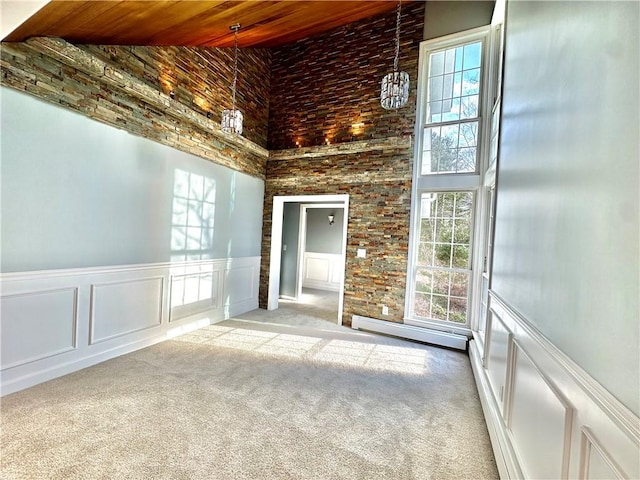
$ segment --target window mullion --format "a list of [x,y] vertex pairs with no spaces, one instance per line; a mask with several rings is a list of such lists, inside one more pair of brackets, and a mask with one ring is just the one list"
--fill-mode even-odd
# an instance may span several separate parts
[[478,117],[467,118],[460,120],[454,120],[442,122],[438,122],[426,123],[424,124],[424,128],[430,128],[444,126],[448,126],[466,123],[480,122],[483,116],[476,116]]

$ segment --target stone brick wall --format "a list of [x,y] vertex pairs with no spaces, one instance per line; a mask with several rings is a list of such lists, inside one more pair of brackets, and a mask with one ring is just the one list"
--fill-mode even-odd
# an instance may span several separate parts
[[[183,104],[203,114],[210,112],[212,118],[219,123],[223,109],[231,108],[231,86],[233,78],[233,48],[155,47],[125,46],[98,46],[84,45],[80,46],[97,57],[125,70],[149,85],[167,94],[173,89],[175,95],[174,100]],[[271,59],[271,52],[267,49],[239,49],[238,60],[238,77],[236,102],[244,117],[243,136],[249,140],[263,147],[267,145],[269,85]]]
[[268,149],[273,150],[295,148],[297,141],[302,147],[321,145],[328,139],[332,143],[381,138],[412,133],[414,128],[419,46],[423,36],[424,2],[403,3],[401,22],[401,39],[399,67],[410,75],[411,87],[408,105],[397,111],[386,111],[379,105],[380,83],[385,75],[393,70],[396,16],[394,11],[384,15],[352,23],[321,35],[299,41],[293,44],[274,49],[272,59],[272,78],[270,98]]
[[[395,41],[395,13],[371,18],[274,50],[272,57],[272,84],[269,107],[269,128],[268,147],[271,152],[267,167],[264,210],[260,305],[265,309],[267,304],[273,196],[339,194],[350,194],[347,240],[343,324],[350,325],[352,315],[356,314],[396,322],[403,322],[409,235],[413,151],[411,142],[415,121],[419,44],[423,36],[424,2],[403,3],[400,68],[410,74],[411,85],[409,102],[403,109],[387,111],[380,106],[379,98],[381,78],[392,70]],[[357,248],[366,248],[367,258],[356,258]],[[383,316],[380,309],[384,303],[389,307],[389,315]],[[330,145],[323,146],[328,138]]]
[[[409,147],[402,148],[392,145],[388,148],[365,152],[300,159],[268,160],[264,212],[260,302],[261,308],[266,308],[271,236],[273,197],[277,195],[301,195],[350,194],[348,216],[343,324],[350,325],[352,315],[356,314],[398,322],[403,321],[411,197],[411,150],[409,142],[405,142]],[[356,258],[357,248],[366,248],[366,258]],[[389,316],[381,316],[381,304],[389,305]]]
[[[266,144],[268,112],[268,82],[271,60],[270,51],[261,49],[242,50],[239,56],[241,69],[237,102],[245,117],[244,137],[238,138],[221,133],[219,126],[222,109],[230,107],[231,61],[232,49],[218,49],[171,47],[74,46],[59,39],[32,39],[23,43],[3,43],[1,50],[1,84],[24,91],[50,102],[83,114],[91,118],[257,177],[264,178],[268,152],[262,147]],[[175,92],[174,99],[169,98],[170,90]]]

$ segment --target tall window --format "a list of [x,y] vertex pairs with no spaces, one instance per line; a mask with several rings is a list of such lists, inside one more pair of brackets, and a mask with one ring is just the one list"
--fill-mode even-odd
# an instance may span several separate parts
[[473,298],[480,285],[481,264],[474,240],[478,228],[477,204],[485,197],[482,187],[482,173],[487,163],[482,137],[483,127],[483,107],[487,103],[485,91],[485,67],[487,27],[425,42],[421,45],[418,116],[415,154],[417,166],[413,180],[411,242],[407,290],[406,323],[423,326],[448,325],[447,329],[469,331]]
[[477,156],[481,75],[482,41],[475,41],[430,53],[428,62],[427,109],[423,140],[422,175],[450,173],[477,172]]
[[471,234],[473,225],[473,214],[474,196],[473,192],[442,192],[440,193],[422,193],[421,200],[420,228],[415,290],[414,312],[417,316],[460,323],[465,323],[467,316],[468,291],[470,283],[471,266],[470,261]]

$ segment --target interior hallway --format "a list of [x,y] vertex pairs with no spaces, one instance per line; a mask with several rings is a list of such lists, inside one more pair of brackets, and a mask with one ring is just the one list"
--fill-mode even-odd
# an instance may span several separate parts
[[294,300],[279,298],[278,309],[269,311],[261,309],[257,309],[234,317],[236,319],[275,324],[324,329],[347,329],[338,325],[338,311],[339,293],[329,291],[307,288],[302,288],[302,294],[298,300]]

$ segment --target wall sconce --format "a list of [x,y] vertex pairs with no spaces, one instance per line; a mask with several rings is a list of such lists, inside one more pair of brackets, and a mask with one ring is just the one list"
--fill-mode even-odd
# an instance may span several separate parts
[[364,122],[358,122],[353,124],[352,124],[351,128],[353,136],[357,136],[363,133],[364,127],[365,126]]
[[328,215],[329,226],[330,225],[331,227],[334,223],[334,216],[335,215],[332,214]]

